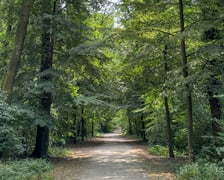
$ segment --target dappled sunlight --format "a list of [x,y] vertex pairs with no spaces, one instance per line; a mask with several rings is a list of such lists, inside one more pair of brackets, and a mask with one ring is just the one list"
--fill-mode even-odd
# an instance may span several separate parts
[[155,174],[157,173],[153,173],[149,175],[150,179],[153,180],[171,180],[175,179],[175,176],[173,174],[169,173],[159,173]]
[[76,152],[72,152],[71,156],[69,157],[76,158],[80,158],[78,159],[83,158],[87,158],[91,157],[90,154],[81,152],[82,151],[78,151]]
[[[146,146],[136,139],[132,137],[125,137],[118,133],[111,133],[109,134],[105,134],[101,136],[82,143],[78,145],[74,145],[70,147],[71,154],[68,158],[63,160],[58,165],[58,169],[54,172],[57,179],[63,179],[63,176],[70,177],[70,179],[81,179],[85,180],[116,179],[134,179],[138,180],[151,179],[160,179],[169,180],[174,179],[173,175],[169,173],[168,168],[166,164],[168,158],[162,158],[157,156],[153,156],[148,154]],[[57,172],[62,171],[62,175]]]

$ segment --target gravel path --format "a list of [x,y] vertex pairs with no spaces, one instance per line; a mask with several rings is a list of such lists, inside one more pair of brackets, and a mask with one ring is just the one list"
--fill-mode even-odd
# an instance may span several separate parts
[[147,172],[144,167],[143,158],[140,158],[137,153],[137,149],[132,147],[131,142],[134,140],[126,139],[118,134],[107,134],[101,138],[105,143],[101,145],[90,150],[91,157],[89,162],[85,166],[86,172],[81,172],[78,179],[83,180],[98,180],[103,179],[118,180],[140,180],[149,179],[147,176]]
[[[65,161],[59,163],[56,174],[55,179],[62,180],[117,180],[135,180],[158,179],[170,180],[173,179],[172,174],[165,172],[166,170],[163,171],[166,173],[161,173],[161,169],[162,163],[161,158],[157,158],[153,156],[148,155],[144,145],[139,141],[135,139],[122,136],[119,132],[109,134],[105,134],[101,137],[95,138],[89,142],[78,147],[76,146],[72,148],[73,153],[70,158]],[[159,166],[159,174],[156,173]]]

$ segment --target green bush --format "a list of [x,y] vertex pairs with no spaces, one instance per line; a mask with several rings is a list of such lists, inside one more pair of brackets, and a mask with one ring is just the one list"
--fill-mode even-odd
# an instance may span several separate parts
[[199,158],[205,160],[203,161],[208,161],[214,163],[222,163],[223,165],[224,155],[224,133],[218,133],[218,135],[216,136],[204,136],[203,139],[205,139],[208,143],[208,144],[203,146],[200,153],[198,155]]
[[151,154],[161,156],[168,156],[169,152],[168,153],[168,148],[163,146],[157,145],[153,145],[155,146],[151,146],[148,148],[148,152]]
[[5,102],[5,98],[4,94],[0,91],[0,158],[8,159],[8,158],[23,152],[24,150],[22,143],[22,139],[18,134],[18,133],[15,120],[15,111],[17,111]]
[[[169,151],[167,146],[156,145],[152,145],[154,146],[150,146],[148,149],[148,152],[151,154],[159,156],[169,156]],[[174,152],[175,156],[180,157],[186,157],[186,152],[182,151],[183,152],[174,150]]]
[[192,164],[190,164],[186,165],[180,169],[180,170],[177,177],[179,177],[176,179],[183,180],[223,180],[224,174],[224,170],[223,168],[216,165],[217,164],[205,163],[202,164],[196,163]]
[[50,164],[48,163],[44,160],[33,160],[30,159],[26,160],[9,162],[2,164],[0,164],[0,180],[22,180],[34,177],[35,176],[40,177],[42,173],[43,173],[50,170],[51,168]]
[[72,154],[72,152],[68,149],[57,147],[49,147],[48,150],[48,154],[53,157],[64,157],[68,156]]

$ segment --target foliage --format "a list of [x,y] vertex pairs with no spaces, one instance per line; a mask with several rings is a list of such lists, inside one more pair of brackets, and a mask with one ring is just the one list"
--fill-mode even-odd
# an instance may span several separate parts
[[157,145],[153,145],[155,146],[151,146],[148,148],[148,152],[151,154],[161,156],[168,156],[168,152],[169,154],[168,149],[168,148],[163,146]]
[[219,133],[218,136],[203,136],[204,141],[206,141],[207,142],[202,145],[202,148],[199,154],[198,155],[199,158],[204,160],[204,162],[206,161],[219,164],[223,166],[224,154],[224,133]]
[[[168,148],[166,146],[156,145],[149,145],[148,152],[151,154],[159,156],[166,156],[166,158],[169,154]],[[178,157],[185,157],[186,155],[186,153],[185,152],[177,151],[179,150],[175,151],[174,152],[175,156]]]
[[8,105],[5,101],[5,97],[3,93],[1,91],[0,93],[0,158],[9,158],[19,154],[20,153],[22,153],[24,149],[22,145],[22,139],[19,135],[17,128],[16,130],[15,111],[16,109],[11,106]]
[[41,159],[37,160],[25,159],[27,160],[24,160],[9,162],[2,164],[0,164],[0,179],[3,180],[16,180],[29,179],[36,176],[39,178],[41,177],[41,174],[51,169],[51,165],[47,162],[46,161]]
[[178,178],[176,179],[185,180],[203,180],[207,179],[212,180],[222,180],[224,176],[224,170],[223,168],[216,165],[217,164],[205,163],[206,164],[192,163],[194,164],[189,164],[184,166],[180,168],[180,170],[178,174]]
[[64,157],[68,156],[72,154],[70,150],[66,148],[62,148],[53,146],[51,147],[49,147],[48,150],[49,156],[54,157]]
[[[193,99],[194,137],[194,152],[200,157],[213,162],[222,161],[223,152],[223,136],[214,137],[211,124],[214,120],[211,110],[211,98],[216,99],[220,108],[224,105],[223,96],[223,82],[224,77],[223,66],[223,4],[222,0],[216,0],[211,2],[206,0],[184,1],[185,33],[179,33],[179,12],[176,0],[165,1],[139,0],[121,0],[115,3],[108,1],[73,1],[65,0],[59,1],[50,2],[49,14],[42,14],[41,1],[35,1],[30,19],[21,62],[14,88],[13,105],[7,105],[4,100],[4,96],[0,93],[0,156],[13,157],[25,150],[26,155],[30,153],[34,145],[37,125],[50,127],[50,144],[63,145],[81,140],[82,136],[88,137],[98,133],[112,131],[116,125],[121,126],[124,134],[133,134],[141,137],[145,133],[149,144],[156,145],[154,150],[166,154],[162,147],[167,145],[167,130],[164,105],[164,96],[168,99],[174,148],[181,152],[187,150],[187,118],[186,114],[185,85],[189,84]],[[19,9],[22,1],[16,0],[12,2],[6,1],[0,2],[0,72],[2,85],[13,45]],[[41,72],[39,68],[42,54],[41,36],[45,20],[50,20],[51,26],[45,27],[47,32],[52,35],[53,51],[53,69]],[[186,41],[189,74],[188,78],[183,79],[181,62],[180,41],[183,37]],[[51,94],[52,105],[49,114],[40,109],[40,101],[44,91]],[[57,150],[50,148],[50,154],[58,154]],[[49,81],[41,81],[46,77],[50,77]],[[213,91],[211,96],[208,91]],[[165,71],[164,65],[168,65]]]

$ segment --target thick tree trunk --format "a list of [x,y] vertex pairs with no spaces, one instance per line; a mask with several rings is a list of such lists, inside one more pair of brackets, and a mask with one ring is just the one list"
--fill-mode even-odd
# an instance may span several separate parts
[[[169,107],[168,98],[166,94],[167,93],[166,86],[164,90],[165,92],[164,99],[164,103],[166,115],[167,132],[168,142],[169,156],[170,158],[174,158],[173,144],[171,123],[172,123],[171,120]],[[164,63],[165,77],[166,79],[166,75],[168,71],[167,54],[167,47],[165,44],[164,53]]]
[[49,128],[46,126],[40,127],[42,126],[38,126],[37,128],[36,141],[35,148],[31,156],[37,158],[47,158],[48,147],[49,139]]
[[[209,100],[209,103],[212,120],[211,125],[213,133],[213,135],[217,135],[217,133],[222,131],[221,124],[220,125],[221,115],[221,105],[220,100],[214,95],[217,95],[217,89],[221,88],[222,84],[220,80],[219,82],[217,78],[220,74],[219,71],[217,69],[219,65],[218,60],[214,59],[212,59],[209,64],[209,66],[207,69],[207,71],[211,74],[208,80],[207,87],[207,92]],[[203,40],[207,42],[217,40],[220,38],[220,32],[215,28],[211,28],[203,32]]]
[[[41,38],[42,44],[42,54],[41,59],[40,72],[43,72],[52,69],[53,57],[53,40],[52,35],[49,31],[50,26],[51,28],[51,23],[49,19],[44,17],[43,21],[43,25],[42,40]],[[33,157],[40,158],[46,158],[47,156],[48,151],[49,135],[49,129],[46,125],[42,127],[38,126],[37,129],[36,142],[34,150],[31,156]],[[52,102],[52,96],[50,92],[46,92],[44,91],[40,98],[40,109],[45,113],[50,115],[50,111]],[[42,4],[43,16],[45,13],[50,14],[52,13],[51,8],[51,3],[48,1],[42,0]],[[48,74],[45,75],[41,77],[41,82],[51,82],[52,77]]]
[[209,101],[210,109],[212,120],[211,127],[212,125],[212,130],[214,135],[217,135],[217,133],[222,131],[221,124],[219,121],[220,121],[221,117],[221,105],[218,98],[214,97],[214,95],[215,95],[213,91],[209,90],[208,91]]
[[[14,48],[13,50],[11,59],[8,66],[8,70],[4,82],[3,86],[3,90],[7,92],[7,102],[10,103],[11,103],[12,98],[13,88],[15,80],[19,66],[22,52],[24,44],[25,37],[26,35],[29,18],[33,3],[34,0],[24,0],[21,8],[21,12],[19,16],[19,19],[17,27],[15,41]],[[11,29],[11,26],[7,26],[10,27]]]
[[[5,64],[6,64],[8,59],[9,59],[10,55],[9,57],[10,53],[9,42],[7,40],[3,40],[3,42],[2,43],[5,50],[4,53],[1,53],[1,58],[5,60]],[[8,24],[7,26],[6,33],[6,37],[10,37],[11,35],[12,27],[11,22],[9,19],[7,23]],[[1,78],[0,81],[1,79],[1,86],[0,86],[2,90],[4,88],[4,84],[6,80],[7,75],[7,71]],[[10,100],[7,101],[10,103],[9,101],[12,101]],[[7,98],[10,99],[12,98]],[[11,6],[10,7],[11,9]]]
[[[193,144],[193,117],[192,98],[191,91],[188,81],[186,84],[186,88],[187,98],[186,96],[187,108],[188,126],[188,157],[189,161],[194,161]],[[188,77],[188,69],[187,64],[188,66],[186,52],[185,38],[183,36],[181,39],[181,49],[182,59],[183,71],[183,75],[185,79]],[[182,34],[185,30],[184,23],[184,16],[183,5],[183,1],[181,0],[179,0],[179,6],[180,24],[180,31]]]

